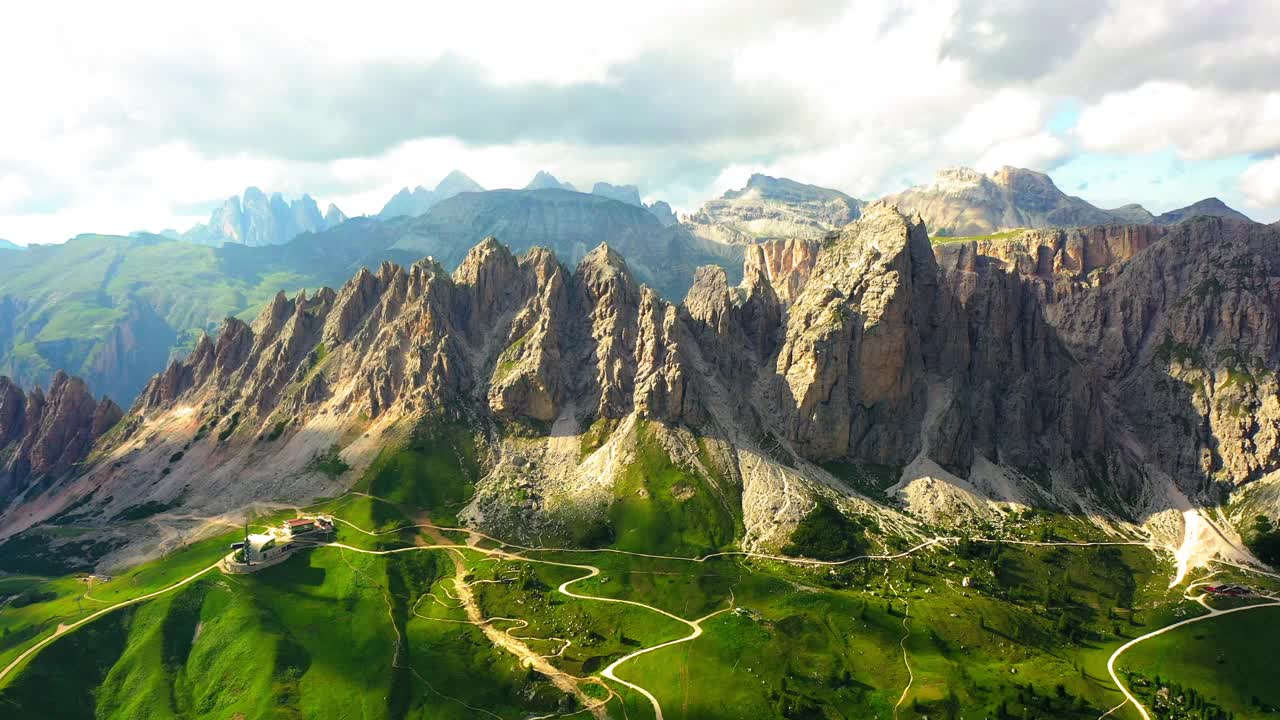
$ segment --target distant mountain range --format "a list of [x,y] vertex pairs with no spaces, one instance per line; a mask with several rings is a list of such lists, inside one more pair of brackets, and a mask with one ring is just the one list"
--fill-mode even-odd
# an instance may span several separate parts
[[25,248],[2,238],[0,238],[0,250],[21,250]]
[[322,216],[314,199],[306,194],[293,201],[287,201],[279,192],[268,195],[256,187],[248,187],[242,196],[233,196],[227,199],[222,206],[213,212],[208,223],[199,224],[180,236],[184,240],[204,245],[217,246],[228,244],[259,246],[284,244],[303,232],[313,232],[327,229],[347,220],[346,215],[332,203]]
[[34,246],[25,252],[7,253],[0,279],[0,375],[9,375],[24,387],[48,383],[58,369],[83,377],[95,393],[104,393],[127,405],[152,373],[172,357],[184,355],[203,331],[214,329],[225,317],[251,314],[282,288],[299,289],[337,283],[361,267],[376,267],[386,259],[409,263],[418,258],[390,248],[397,238],[397,224],[358,219],[317,235],[305,234],[285,245],[249,246],[231,243],[214,248],[152,235],[133,236],[81,235],[63,244]]
[[914,186],[883,199],[907,211],[920,213],[932,235],[941,236],[975,236],[1019,228],[1069,227],[1118,223],[1155,224],[1168,225],[1199,214],[1248,220],[1246,216],[1230,208],[1216,198],[1205,199],[1190,206],[1155,216],[1140,205],[1132,204],[1109,210],[1100,209],[1082,199],[1062,192],[1046,173],[1006,166],[987,175],[968,168],[950,168],[939,171],[933,183]]
[[[576,263],[602,241],[624,254],[635,277],[673,301],[684,297],[701,265],[719,265],[736,281],[748,246],[770,239],[819,240],[858,218],[867,203],[839,191],[759,174],[678,222],[667,202],[643,203],[637,187],[596,183],[592,193],[575,192],[548,172],[539,172],[524,190],[484,190],[461,171],[453,171],[434,189],[402,190],[376,218],[348,219],[332,204],[323,216],[307,194],[291,202],[251,187],[215,212],[210,222],[183,234],[82,235],[67,243],[14,252],[9,242],[0,279],[0,370],[25,387],[48,383],[58,369],[83,377],[93,389],[128,404],[149,375],[173,357],[187,353],[203,331],[211,330],[226,316],[249,317],[278,291],[336,284],[361,267],[376,268],[385,260],[407,263],[429,255],[451,270],[482,237],[495,236],[518,253],[541,245],[565,262]],[[1007,167],[989,176],[965,169],[944,170],[933,185],[917,186],[887,199],[910,211],[919,211],[932,235],[982,235],[1014,228],[1104,224],[1166,225],[1197,215],[1248,219],[1213,198],[1156,217],[1136,204],[1105,211],[1061,192],[1046,174]]]
[[402,189],[390,199],[377,216],[380,220],[400,216],[416,217],[426,212],[437,203],[464,192],[485,192],[484,188],[460,170],[453,170],[431,191],[422,186],[418,186],[411,190],[407,187]]
[[[452,269],[471,246],[491,234],[522,251],[537,245],[550,248],[568,262],[577,262],[591,247],[607,241],[630,255],[637,277],[672,298],[683,297],[699,265],[719,264],[736,273],[741,263],[741,251],[705,243],[672,224],[665,225],[649,210],[600,196],[558,189],[457,192],[420,217],[359,218],[338,224],[324,222],[281,245],[264,241],[279,235],[259,233],[261,216],[240,211],[254,232],[236,235],[237,240],[191,242],[191,232],[178,239],[146,232],[130,236],[82,235],[64,244],[34,247],[24,252],[5,252],[4,272],[0,274],[0,375],[9,375],[23,388],[48,383],[58,369],[83,377],[93,390],[129,404],[148,377],[172,358],[187,353],[203,332],[212,330],[227,316],[250,317],[278,291],[336,285],[361,267],[376,268],[386,260],[407,264],[429,254]],[[257,208],[263,195],[250,190],[248,207]],[[306,196],[289,208],[315,208]],[[466,183],[453,181],[442,189],[447,195]]]

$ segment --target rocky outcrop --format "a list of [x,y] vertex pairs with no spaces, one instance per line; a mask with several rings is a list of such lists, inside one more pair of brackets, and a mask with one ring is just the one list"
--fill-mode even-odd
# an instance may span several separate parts
[[1276,256],[1277,231],[1256,224],[1220,218],[1202,217],[1170,228],[1161,240],[1122,265],[1111,280],[1094,292],[1074,294],[1048,307],[1048,317],[1073,354],[1094,369],[1108,390],[1129,434],[1145,448],[1145,459],[1177,480],[1187,494],[1208,492],[1215,482],[1231,488],[1280,469],[1280,401],[1274,373],[1280,363],[1280,268]]
[[932,234],[940,236],[972,236],[1019,228],[1070,227],[1118,222],[1118,218],[1076,197],[1066,195],[1043,173],[1006,166],[988,175],[968,168],[950,168],[939,170],[933,184],[916,186],[883,199],[909,212],[919,212]]
[[8,378],[0,375],[0,501],[7,502],[19,495],[32,483],[43,478],[55,478],[64,475],[85,458],[95,442],[122,419],[123,411],[109,399],[95,400],[82,380],[57,372],[46,394],[39,386],[25,394]]
[[[466,418],[495,442],[547,443],[558,460],[537,472],[550,483],[579,476],[577,444],[561,442],[589,427],[602,434],[648,422],[711,439],[738,464],[751,537],[769,537],[785,503],[769,500],[780,491],[798,506],[842,486],[817,465],[882,468],[899,475],[912,508],[948,520],[918,500],[952,493],[971,509],[992,498],[1135,517],[1171,491],[1154,478],[1171,478],[1178,492],[1200,498],[1280,469],[1280,404],[1274,378],[1280,355],[1275,228],[1204,217],[1169,228],[1139,226],[1033,231],[1011,240],[932,246],[924,222],[885,203],[871,203],[856,221],[818,241],[781,241],[753,248],[737,284],[722,267],[701,267],[682,305],[671,303],[638,281],[622,252],[600,244],[570,270],[545,248],[517,255],[491,237],[473,248],[450,276],[434,260],[357,272],[340,290],[276,297],[251,326],[234,320],[152,381],[130,424],[148,429],[102,451],[111,458],[87,479],[136,502],[161,488],[211,506],[250,498],[258,482],[282,498],[336,490],[305,470],[315,453],[337,443],[353,466],[369,461],[390,437],[426,414]],[[170,477],[202,477],[182,486],[155,478],[158,463],[176,448],[186,453]]]
[[788,303],[795,299],[807,282],[816,262],[821,245],[819,241],[795,239],[762,242],[748,246],[745,251],[744,276],[758,276],[761,282],[767,283],[781,300]]
[[838,191],[782,178],[753,174],[743,189],[727,191],[720,199],[708,201],[699,210],[688,217],[686,223],[696,235],[720,243],[741,244],[773,239],[798,238],[814,240],[822,238],[828,231],[840,228],[859,217],[863,202]]
[[1151,225],[1105,225],[1079,228],[1029,230],[1010,238],[941,243],[934,247],[940,264],[949,270],[971,272],[991,265],[1002,271],[1040,280],[1047,289],[1046,298],[1056,300],[1086,286],[1095,286],[1107,281],[1121,265],[1161,238],[1166,232],[1163,228]]

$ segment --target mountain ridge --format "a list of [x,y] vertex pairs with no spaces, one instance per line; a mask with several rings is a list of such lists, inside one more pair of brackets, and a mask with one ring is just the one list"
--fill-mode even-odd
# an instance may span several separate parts
[[[833,240],[772,242],[769,255],[748,257],[741,284],[732,286],[722,268],[701,268],[683,303],[670,303],[636,282],[622,254],[601,244],[570,270],[543,248],[518,256],[492,238],[473,248],[451,275],[433,260],[361,270],[339,289],[275,298],[253,324],[234,319],[147,385],[116,444],[103,450],[112,460],[64,491],[67,501],[99,485],[119,504],[185,499],[210,511],[247,499],[262,481],[297,499],[337,491],[332,481],[301,471],[313,455],[338,442],[345,462],[358,471],[377,454],[380,436],[439,407],[490,428],[492,463],[467,516],[480,527],[509,534],[564,532],[571,515],[596,513],[604,485],[584,482],[614,452],[627,452],[639,427],[676,443],[688,427],[735,459],[748,547],[777,548],[802,516],[778,509],[785,497],[802,507],[821,497],[906,521],[822,469],[830,461],[899,468],[891,494],[916,517],[946,524],[994,518],[1000,504],[1084,509],[1123,522],[1144,523],[1176,539],[1167,519],[1176,508],[1152,501],[1168,492],[1199,498],[1218,480],[1185,463],[1201,447],[1223,455],[1213,466],[1255,468],[1231,481],[1249,483],[1280,461],[1263,434],[1231,430],[1229,409],[1197,408],[1184,397],[1142,390],[1166,405],[1158,413],[1204,413],[1213,435],[1164,433],[1154,446],[1187,446],[1179,452],[1140,451],[1127,434],[1143,417],[1111,408],[1102,391],[1118,363],[1150,385],[1169,371],[1181,379],[1204,371],[1158,365],[1154,345],[1134,356],[1110,339],[1090,355],[1092,308],[1125,268],[1187,245],[1218,248],[1205,267],[1232,266],[1222,258],[1247,257],[1276,240],[1265,226],[1207,217],[1168,228],[1146,225],[1032,232],[1015,241],[932,246],[923,222],[876,202]],[[598,459],[565,466],[555,453],[551,426],[577,435],[602,422],[610,428]],[[1160,317],[1208,310],[1223,300],[1183,280],[1163,291],[1149,278],[1147,292],[1164,292]],[[504,499],[517,467],[541,502],[512,508]],[[1267,393],[1262,379],[1211,390],[1215,408],[1240,392]],[[1109,458],[1110,483],[1096,488],[1090,457]],[[187,448],[172,477],[154,477],[177,447]],[[1276,314],[1253,288],[1251,314]],[[1052,249],[1053,265],[1028,262],[1045,254],[1030,242]],[[1030,481],[1038,466],[1050,469],[1047,484]],[[526,459],[519,467],[502,460],[515,451]],[[199,489],[177,478],[208,477]]]
[[1100,209],[1078,197],[1068,195],[1059,189],[1048,174],[1026,169],[1007,166],[987,174],[963,166],[939,170],[933,184],[915,186],[882,198],[910,212],[919,212],[937,236],[977,236],[1025,228],[1073,227],[1119,223],[1172,224],[1200,215],[1211,215],[1249,221],[1245,215],[1228,207],[1216,198],[1205,199],[1186,207],[1155,216],[1140,205],[1132,204],[1109,210]]

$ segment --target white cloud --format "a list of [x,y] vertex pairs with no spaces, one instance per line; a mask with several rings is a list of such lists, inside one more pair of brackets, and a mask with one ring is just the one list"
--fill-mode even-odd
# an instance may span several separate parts
[[[406,3],[371,0],[338,13],[295,0],[261,4],[249,12],[221,3],[124,2],[65,8],[27,3],[8,8],[0,39],[7,111],[0,120],[0,237],[50,243],[84,231],[120,232],[190,223],[193,211],[252,185],[336,202],[349,214],[374,213],[399,186],[433,183],[457,166],[488,187],[521,186],[540,168],[587,189],[596,180],[639,184],[644,195],[687,209],[760,171],[839,188],[860,197],[877,197],[950,165],[1050,167],[1074,151],[1142,154],[1170,148],[1189,161],[1280,149],[1280,91],[1273,77],[1280,50],[1271,33],[1280,17],[1272,2],[1184,2],[1051,4],[1020,0],[993,5],[962,0],[817,0],[798,4],[758,0],[626,3],[562,0],[535,3]],[[1048,130],[1050,116],[1066,99],[1082,110],[1074,133]],[[1062,40],[1049,49],[1037,40],[1047,29],[1063,28]],[[1155,198],[1173,208],[1194,198]]]
[[1184,159],[1206,159],[1228,154],[1256,152],[1280,148],[1280,91],[1230,93],[1208,88],[1198,88],[1179,83],[1161,81],[1146,83],[1131,90],[1110,93],[1082,112],[1075,131],[1086,149],[1110,152],[1145,153],[1173,149]]
[[1242,173],[1240,181],[1240,189],[1252,204],[1259,208],[1269,208],[1273,210],[1280,209],[1280,156],[1276,156],[1257,162],[1249,167]]
[[0,177],[0,212],[9,209],[30,197],[31,191],[25,178],[15,173],[8,173]]
[[974,164],[975,169],[986,172],[1005,166],[1024,167],[1036,169],[1050,168],[1069,155],[1069,147],[1063,140],[1049,132],[1040,132],[1032,135],[1002,141],[990,147]]

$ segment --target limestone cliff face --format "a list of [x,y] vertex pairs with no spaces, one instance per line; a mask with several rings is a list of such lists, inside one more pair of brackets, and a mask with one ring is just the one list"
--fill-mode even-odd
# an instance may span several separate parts
[[1229,486],[1245,483],[1280,469],[1280,391],[1274,377],[1280,361],[1280,270],[1275,229],[1230,219],[1202,217],[1170,228],[1164,238],[1119,267],[1113,278],[1094,292],[1074,294],[1049,307],[1048,316],[1073,354],[1096,370],[1130,433],[1146,448],[1145,459],[1174,477],[1187,492],[1205,492],[1216,482]]
[[[919,396],[909,382],[923,370],[919,327],[925,300],[916,296],[913,279],[933,272],[933,259],[923,225],[910,223],[893,209],[875,204],[865,209],[863,219],[845,232],[820,257],[804,289],[789,310],[784,339],[775,364],[787,417],[785,432],[807,455],[819,460],[837,459],[851,453],[881,462],[900,460],[912,451],[914,439],[904,425],[912,419]],[[924,244],[914,254],[911,244]]]
[[10,501],[36,480],[64,475],[87,455],[94,442],[120,421],[124,412],[110,399],[95,400],[83,381],[60,372],[55,375],[47,393],[38,387],[26,394],[8,378],[0,375],[0,501]]
[[757,276],[771,287],[780,300],[788,304],[797,297],[814,269],[821,246],[819,241],[799,239],[788,239],[761,242],[747,247],[744,260],[744,277]]
[[990,265],[1005,272],[1040,279],[1049,291],[1045,299],[1056,300],[1086,286],[1097,286],[1107,281],[1124,262],[1132,258],[1165,235],[1167,228],[1151,225],[1102,225],[1077,228],[1028,230],[1011,239],[995,239],[959,242],[945,242],[934,247],[940,264],[952,271],[975,272]]
[[[1214,494],[1215,484],[1227,489],[1259,479],[1280,468],[1280,391],[1273,377],[1278,361],[1276,230],[1232,217],[1204,217],[1169,226],[1135,225],[1028,231],[1013,239],[943,244],[935,248],[940,262],[962,294],[985,303],[1001,294],[976,288],[996,276],[1022,285],[1049,331],[1055,334],[1073,361],[1085,368],[1097,381],[1063,399],[1078,404],[1088,393],[1104,398],[1109,432],[1129,449],[1130,463],[1146,464],[1169,476],[1188,495]],[[1006,323],[1005,331],[1025,333],[1032,324]],[[1076,427],[1097,427],[1097,421],[1078,417]]]
[[[622,254],[602,244],[570,269],[544,248],[516,255],[492,238],[473,248],[451,276],[432,261],[359,272],[339,290],[276,297],[252,325],[233,320],[153,380],[131,413],[132,434],[118,433],[84,483],[134,503],[157,496],[224,508],[262,497],[308,497],[343,485],[306,469],[317,453],[336,445],[356,470],[420,416],[442,413],[472,422],[500,443],[505,429],[553,444],[590,426],[634,429],[644,419],[715,439],[741,489],[749,536],[763,537],[797,520],[791,509],[839,486],[818,464],[874,465],[973,494],[1007,492],[1021,502],[1132,513],[1150,498],[1150,470],[1167,474],[1187,495],[1211,493],[1215,483],[1244,483],[1280,469],[1280,391],[1274,378],[1280,358],[1276,228],[1207,218],[1167,228],[1118,226],[1033,232],[1003,243],[963,243],[932,247],[923,220],[880,202],[861,208],[861,217],[820,242],[781,241],[748,251],[742,282],[733,286],[722,267],[701,267],[683,304],[674,305],[635,280]],[[551,482],[567,482],[582,460],[574,450],[540,472]],[[13,436],[14,396],[0,389],[0,437]]]

